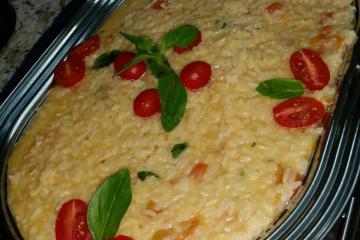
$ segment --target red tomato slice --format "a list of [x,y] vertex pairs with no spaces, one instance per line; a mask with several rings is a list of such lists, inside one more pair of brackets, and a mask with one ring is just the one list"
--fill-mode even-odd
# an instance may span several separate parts
[[308,49],[303,49],[293,53],[290,58],[290,66],[293,74],[295,78],[302,81],[306,86],[311,91],[323,89],[328,83],[330,79],[330,73],[327,65],[319,55],[312,51]]
[[117,236],[112,238],[106,239],[109,240],[134,240],[134,239],[128,236],[124,235],[119,235]]
[[153,3],[152,8],[158,10],[164,9],[163,8],[163,4],[166,4],[167,2],[167,0],[157,0],[157,1]]
[[69,60],[62,61],[57,65],[54,71],[54,79],[56,84],[66,87],[69,87],[74,85],[83,79],[85,75],[85,64],[82,60],[76,59],[67,59]]
[[202,40],[201,32],[199,31],[194,41],[187,47],[183,48],[174,46],[173,48],[176,53],[180,54],[184,52],[192,50],[193,48],[199,45]]
[[158,91],[157,89],[147,89],[142,92],[136,97],[134,101],[133,106],[134,111],[137,116],[145,118],[150,117],[155,114],[161,111],[161,106]]
[[58,213],[56,220],[55,226],[56,240],[91,240],[92,238],[87,225],[87,204],[83,201],[78,199],[74,199],[66,202],[62,205]]
[[206,85],[210,80],[212,72],[211,66],[207,63],[202,61],[195,61],[185,66],[182,70],[180,74],[180,78],[185,87],[189,89],[194,91]]
[[[124,71],[119,74],[120,77],[127,80],[136,80],[140,78],[145,74],[147,67],[144,61],[138,63],[131,66]],[[131,52],[123,52],[118,55],[114,61],[114,69],[116,73],[118,72],[136,56],[136,54]]]
[[284,127],[293,128],[303,128],[319,122],[323,118],[325,110],[323,104],[314,98],[310,97],[298,97],[300,98],[295,98],[287,100],[279,104],[273,108],[273,112],[275,120],[278,124]]
[[83,59],[88,56],[95,52],[100,46],[100,39],[99,35],[95,35],[90,37],[83,42],[71,49],[68,55],[68,58],[71,59],[77,58],[78,59]]

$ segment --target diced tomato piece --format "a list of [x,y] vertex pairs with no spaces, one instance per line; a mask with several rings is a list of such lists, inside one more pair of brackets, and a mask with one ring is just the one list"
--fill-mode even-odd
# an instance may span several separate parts
[[164,5],[167,4],[167,0],[158,0],[154,2],[152,6],[152,8],[158,10],[162,10]]
[[208,165],[204,163],[197,163],[193,168],[190,174],[195,180],[200,180],[202,177],[206,172],[208,168]]
[[265,9],[271,14],[278,10],[282,9],[284,6],[285,5],[279,2],[275,2],[271,4],[266,7]]
[[329,11],[325,11],[321,13],[319,17],[319,23],[322,24],[323,24],[323,23],[326,19],[334,17],[333,16],[333,12]]
[[325,36],[327,36],[332,33],[333,29],[331,26],[327,25],[323,27],[322,26],[320,33],[321,34]]

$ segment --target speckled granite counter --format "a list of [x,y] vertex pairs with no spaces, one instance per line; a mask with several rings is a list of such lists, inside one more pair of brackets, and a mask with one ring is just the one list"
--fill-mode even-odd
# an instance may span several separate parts
[[20,66],[26,55],[28,53],[35,43],[44,32],[52,23],[54,19],[60,12],[66,4],[70,2],[70,0],[10,0],[10,2],[15,8],[17,16],[17,20],[14,32],[6,46],[0,51],[0,91],[13,75],[18,67]]

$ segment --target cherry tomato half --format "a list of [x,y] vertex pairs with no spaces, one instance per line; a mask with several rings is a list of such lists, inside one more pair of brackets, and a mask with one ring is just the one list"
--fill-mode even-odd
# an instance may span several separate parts
[[66,202],[62,205],[58,213],[56,220],[55,226],[56,240],[91,240],[92,238],[87,225],[87,204],[83,201],[78,199],[74,199]]
[[306,86],[311,91],[323,89],[328,83],[330,79],[330,73],[328,67],[321,57],[314,52],[308,49],[303,49],[293,53],[290,58],[290,66],[293,74],[295,78],[302,81]]
[[77,58],[78,59],[83,59],[88,56],[95,52],[100,46],[100,39],[99,35],[95,35],[88,38],[83,42],[73,48],[69,51],[68,58],[71,59]]
[[310,97],[298,97],[300,98],[295,98],[287,100],[279,104],[273,108],[273,112],[275,120],[278,124],[284,127],[293,128],[302,128],[307,127],[318,122],[323,118],[325,110],[323,104],[314,98]]
[[178,47],[174,46],[173,48],[176,53],[180,54],[184,52],[192,50],[193,48],[199,45],[202,40],[201,32],[199,31],[196,37],[192,43],[187,47],[183,48],[182,47]]
[[85,64],[82,60],[78,59],[68,59],[60,62],[56,67],[54,71],[54,79],[56,84],[66,87],[69,87],[74,85],[83,79],[85,75]]
[[191,90],[197,90],[202,87],[206,85],[209,81],[211,77],[212,71],[211,67],[208,63],[201,61],[195,61],[185,66],[182,70],[180,74],[180,78],[185,87]]
[[134,111],[137,116],[145,118],[150,117],[155,114],[159,112],[160,112],[161,106],[158,91],[157,89],[147,89],[142,92],[136,97],[134,101],[133,106]]
[[[138,63],[131,66],[124,71],[118,75],[124,79],[131,80],[136,80],[142,77],[146,71],[147,67],[144,61]],[[120,72],[121,69],[133,59],[136,55],[135,53],[129,52],[123,52],[118,55],[114,61],[114,69],[116,73]]]
[[112,238],[106,239],[109,240],[134,240],[134,239],[128,236],[124,235],[119,235],[117,236]]
[[152,8],[158,10],[164,9],[163,8],[163,4],[166,4],[167,2],[167,0],[157,0],[157,1],[153,3]]

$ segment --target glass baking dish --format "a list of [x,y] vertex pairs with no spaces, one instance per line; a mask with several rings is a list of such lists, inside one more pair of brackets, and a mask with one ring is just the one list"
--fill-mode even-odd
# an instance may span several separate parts
[[[341,214],[350,198],[358,178],[360,170],[360,129],[360,42],[357,42],[353,49],[349,50],[344,62],[343,70],[338,77],[338,84],[339,88],[336,106],[334,106],[331,123],[323,136],[318,142],[316,149],[313,154],[307,175],[304,180],[303,186],[284,211],[262,236],[257,239],[294,239],[320,239],[324,238]],[[100,27],[115,8],[122,4],[124,0],[87,0],[68,24],[19,83],[5,100],[0,107],[0,168],[1,172],[0,187],[0,221],[7,234],[7,239],[22,240],[7,205],[7,159],[13,146],[32,118],[45,97],[52,84],[52,74],[55,67],[60,60],[64,58],[70,48],[78,42],[80,42]],[[356,32],[358,33],[358,24],[355,23]],[[355,8],[359,9],[357,1]]]

